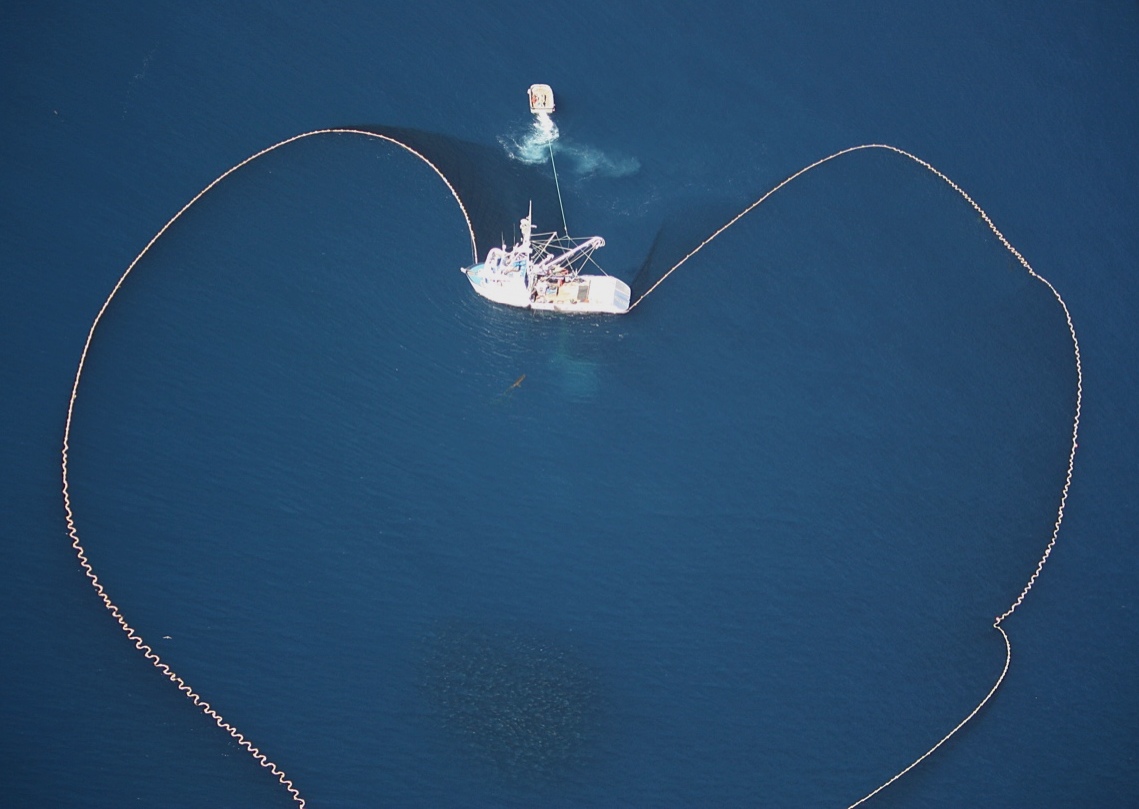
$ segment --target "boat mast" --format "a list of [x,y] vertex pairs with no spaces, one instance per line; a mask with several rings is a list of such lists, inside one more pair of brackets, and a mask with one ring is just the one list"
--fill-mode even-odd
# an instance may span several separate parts
[[520,227],[522,238],[519,246],[526,254],[528,258],[531,251],[532,213],[532,200],[528,209],[528,215],[520,221]]

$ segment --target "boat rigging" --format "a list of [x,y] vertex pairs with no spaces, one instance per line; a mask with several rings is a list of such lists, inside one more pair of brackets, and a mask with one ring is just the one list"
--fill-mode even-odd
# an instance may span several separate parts
[[594,251],[605,244],[603,237],[595,236],[584,239],[573,239],[555,233],[533,233],[532,207],[520,222],[521,239],[508,249],[505,244],[490,249],[484,261],[462,269],[475,291],[483,297],[498,303],[522,308],[569,313],[596,313],[621,314],[628,311],[631,293],[627,283],[608,275],[585,275],[582,271]]

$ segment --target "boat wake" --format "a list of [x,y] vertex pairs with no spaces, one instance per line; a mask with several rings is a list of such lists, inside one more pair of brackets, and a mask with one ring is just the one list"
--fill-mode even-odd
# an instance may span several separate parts
[[549,151],[560,136],[559,129],[547,112],[533,114],[531,126],[522,134],[499,136],[499,141],[510,158],[531,165],[545,163],[549,158]]
[[541,112],[533,115],[532,125],[520,134],[499,136],[498,140],[510,158],[529,165],[546,164],[552,150],[562,166],[568,167],[570,172],[579,177],[590,177],[594,176],[616,178],[629,176],[638,172],[641,166],[640,161],[633,157],[610,155],[600,149],[561,137],[559,129],[548,113]]

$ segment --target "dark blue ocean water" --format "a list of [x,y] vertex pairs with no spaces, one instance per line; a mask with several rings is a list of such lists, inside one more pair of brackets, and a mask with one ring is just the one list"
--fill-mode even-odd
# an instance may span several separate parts
[[[288,772],[313,807],[652,807],[847,806],[905,767],[969,712],[1000,674],[1005,648],[990,623],[1023,588],[1052,531],[1070,437],[1076,371],[1062,312],[1045,287],[1029,278],[959,197],[916,165],[883,151],[852,154],[799,179],[717,240],[625,318],[559,318],[497,307],[476,297],[457,268],[471,260],[466,227],[447,189],[412,156],[369,138],[333,135],[289,145],[234,175],[185,215],[140,263],[100,325],[80,392],[72,444],[73,493],[80,535],[101,580],[129,620],[198,691]],[[1058,548],[1026,602],[1008,622],[1013,666],[994,702],[937,754],[868,806],[1130,806],[1137,791],[1136,472],[1136,262],[1139,15],[1134,4],[885,3],[837,10],[829,4],[567,4],[118,4],[111,8],[48,4],[3,13],[2,354],[4,594],[0,780],[8,807],[290,806],[289,795],[139,656],[97,600],[68,546],[59,492],[58,455],[71,380],[89,324],[123,269],[171,215],[225,168],[288,135],[331,125],[398,127],[455,170],[463,200],[509,235],[529,195],[540,227],[559,225],[549,166],[523,167],[506,150],[530,131],[524,88],[549,81],[558,96],[558,166],[570,229],[605,236],[601,265],[640,288],[740,209],[797,168],[854,143],[890,142],[928,159],[969,191],[1070,305],[1083,347],[1086,402],[1075,482]]]

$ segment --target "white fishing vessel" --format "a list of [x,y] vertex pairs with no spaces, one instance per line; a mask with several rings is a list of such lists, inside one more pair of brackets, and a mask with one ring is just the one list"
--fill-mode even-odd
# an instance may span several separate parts
[[491,248],[484,262],[462,269],[476,292],[491,301],[517,307],[566,313],[597,313],[620,314],[627,312],[630,304],[630,288],[621,280],[608,275],[581,274],[594,250],[605,245],[604,239],[596,236],[585,239],[571,239],[552,233],[532,233],[532,210],[520,222],[521,238],[511,249],[504,246]]

